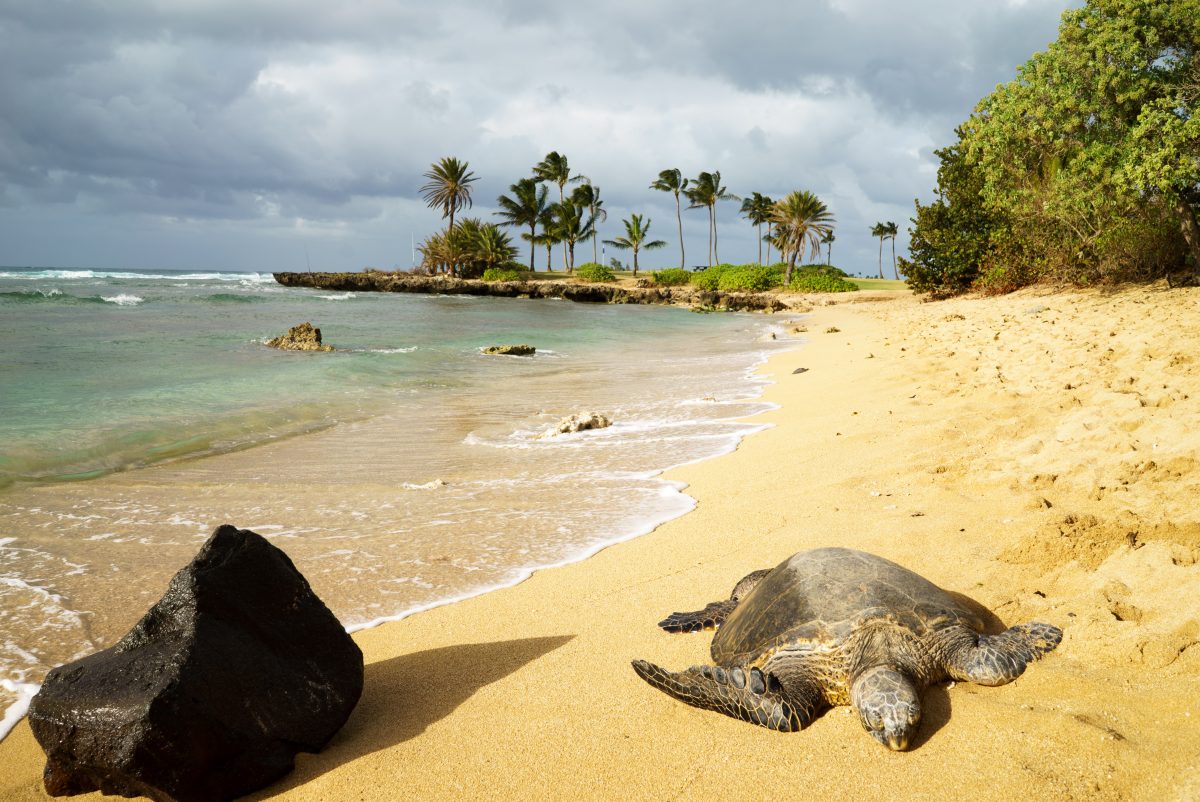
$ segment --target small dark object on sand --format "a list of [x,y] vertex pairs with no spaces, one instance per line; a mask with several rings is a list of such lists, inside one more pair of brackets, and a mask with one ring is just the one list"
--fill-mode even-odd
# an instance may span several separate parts
[[808,372],[809,369],[805,367],[800,367],[793,370],[792,374],[799,374],[803,373]]
[[28,711],[30,727],[47,755],[43,784],[53,797],[93,791],[179,802],[215,802],[241,796],[264,786],[292,770],[296,751],[318,752],[349,718],[364,685],[362,652],[283,552],[255,533],[226,525],[217,529],[190,563],[174,576],[164,597],[115,646],[52,670]]

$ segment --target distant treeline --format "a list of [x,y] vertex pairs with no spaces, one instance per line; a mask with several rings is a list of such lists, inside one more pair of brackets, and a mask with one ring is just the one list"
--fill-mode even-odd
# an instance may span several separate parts
[[1041,281],[1089,284],[1113,281],[1154,279],[1185,271],[1194,277],[1200,270],[1200,121],[1196,114],[1200,91],[1200,0],[1089,0],[1085,7],[1064,12],[1057,40],[1021,67],[1017,78],[983,98],[970,118],[957,129],[958,142],[937,152],[940,162],[936,200],[926,206],[917,201],[908,260],[901,267],[914,291],[950,294],[973,288],[1000,293]]

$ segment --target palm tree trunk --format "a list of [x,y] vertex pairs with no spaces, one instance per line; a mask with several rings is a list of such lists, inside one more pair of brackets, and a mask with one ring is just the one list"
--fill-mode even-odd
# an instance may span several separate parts
[[531,224],[531,234],[530,241],[531,245],[530,264],[530,271],[535,273],[535,263],[536,245],[535,241],[536,233],[536,223]]
[[882,280],[884,277],[882,271],[882,249],[883,237],[880,237],[879,262],[878,278]]
[[713,207],[713,258],[716,263],[721,264],[721,257],[716,254],[716,205],[714,202]]
[[567,250],[565,252],[565,258],[569,253],[569,261],[568,272],[572,272],[574,265],[574,247],[575,243],[573,241],[569,241]]
[[710,231],[708,241],[708,265],[711,269],[714,263],[713,261],[714,245],[715,221],[713,213],[713,206],[708,207],[710,222]]
[[548,243],[546,246],[547,250],[547,272],[550,272],[552,269],[552,265],[551,261],[552,255],[552,244]]
[[681,214],[681,209],[679,197],[679,193],[675,192],[675,197],[677,205],[677,218],[680,248],[681,252],[681,262],[680,267],[686,270],[686,261],[682,229]]
[[[564,270],[569,273],[571,269],[570,263],[568,261],[568,249],[564,246]],[[563,188],[565,180],[560,182],[558,184],[560,191],[560,208],[565,200],[564,192]],[[571,249],[573,252],[573,243]]]
[[770,262],[771,244],[770,240],[772,232],[772,228],[773,224],[768,220],[767,245],[767,259],[768,263]]
[[633,278],[636,279],[638,270],[638,249],[635,247],[633,250]]
[[832,242],[827,243],[827,266],[831,266],[831,252]]
[[892,244],[892,248],[893,268],[894,276],[895,280],[899,280],[896,262],[895,249],[895,236],[891,236]]
[[758,239],[758,257],[759,265],[762,266],[764,264],[762,260],[762,245],[761,226],[761,222],[756,225],[756,235]]
[[592,237],[593,245],[593,262],[598,264],[598,255],[597,251],[598,245],[598,235],[595,228],[595,220],[596,208],[594,205],[590,207],[590,212],[593,223],[593,233]]
[[786,271],[784,284],[785,288],[790,287],[792,274],[794,269],[798,253],[798,249],[790,252],[788,256],[788,262]]

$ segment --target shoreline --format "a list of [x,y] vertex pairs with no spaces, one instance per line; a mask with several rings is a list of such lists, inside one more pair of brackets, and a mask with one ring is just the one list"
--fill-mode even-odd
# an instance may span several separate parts
[[[519,584],[537,572],[583,561],[606,547],[647,534],[665,522],[685,514],[695,507],[695,501],[685,493],[682,484],[661,478],[664,473],[680,466],[718,457],[735,449],[741,440],[762,428],[742,422],[744,416],[718,417],[708,420],[709,425],[718,425],[725,431],[720,440],[705,446],[707,453],[683,462],[658,463],[661,467],[629,474],[625,479],[647,487],[652,495],[672,497],[645,509],[644,514],[619,522],[616,535],[597,528],[595,535],[604,537],[593,542],[583,539],[574,550],[548,562],[540,561],[544,555],[531,562],[513,564],[502,578],[462,590],[444,588],[448,595],[427,600],[415,599],[412,603],[381,614],[366,610],[343,611],[343,625],[352,633],[405,619],[412,615],[459,602]],[[768,383],[756,378],[756,373],[774,351],[800,346],[794,338],[783,337],[769,348],[747,339],[749,358],[732,378],[736,377],[735,395],[723,402],[754,408],[764,408],[759,399]],[[225,452],[193,455],[140,468],[151,473],[123,470],[113,472],[127,474],[134,485],[164,480],[160,471],[188,471],[186,463],[195,462],[199,465],[216,465],[233,458],[240,452],[253,452],[254,448],[242,447]],[[23,717],[31,699],[41,686],[35,682],[5,681],[4,687],[16,701],[4,707],[0,730],[0,743]],[[272,439],[261,445],[278,448],[286,444],[293,436]],[[779,321],[756,321],[755,325],[781,331]],[[38,483],[42,489],[52,490],[53,482]],[[268,527],[262,531],[269,538],[275,534],[269,530],[281,527]],[[244,460],[255,461],[252,453]]]
[[[1188,601],[1200,593],[1200,525],[1191,501],[1200,485],[1199,436],[1189,430],[1200,398],[1200,335],[1168,324],[1200,311],[1200,292],[1137,288],[1107,296],[1097,291],[1025,292],[999,298],[822,306],[808,319],[809,345],[774,355],[761,371],[776,377],[761,399],[779,406],[753,418],[774,425],[722,456],[671,470],[662,478],[686,483],[697,507],[649,533],[507,588],[355,634],[367,661],[367,691],[349,722],[320,755],[300,755],[295,772],[250,798],[300,800],[421,796],[517,798],[717,798],[795,786],[798,778],[825,798],[859,800],[871,793],[907,798],[1189,799],[1200,791],[1200,703],[1184,692],[1200,675],[1200,626]],[[683,705],[642,683],[628,666],[637,657],[674,669],[707,661],[709,634],[669,636],[654,625],[664,614],[723,598],[741,575],[819,545],[847,545],[894,559],[948,589],[968,594],[1009,623],[1044,619],[1065,629],[1063,645],[1007,686],[939,685],[925,692],[923,725],[911,752],[887,753],[868,737],[846,707],[827,711],[802,733],[779,734]],[[41,755],[24,723],[0,747],[5,773],[0,796],[40,800]]]

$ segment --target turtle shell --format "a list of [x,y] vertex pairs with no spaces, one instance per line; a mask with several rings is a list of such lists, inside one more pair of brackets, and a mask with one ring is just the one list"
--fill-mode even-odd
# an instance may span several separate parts
[[783,646],[820,651],[834,650],[857,629],[875,622],[887,622],[909,630],[919,637],[929,631],[960,623],[981,632],[984,624],[977,615],[939,587],[911,571],[876,555],[844,548],[822,548],[797,553],[772,570],[736,608],[718,630],[711,645],[712,655],[719,665],[749,664]]

